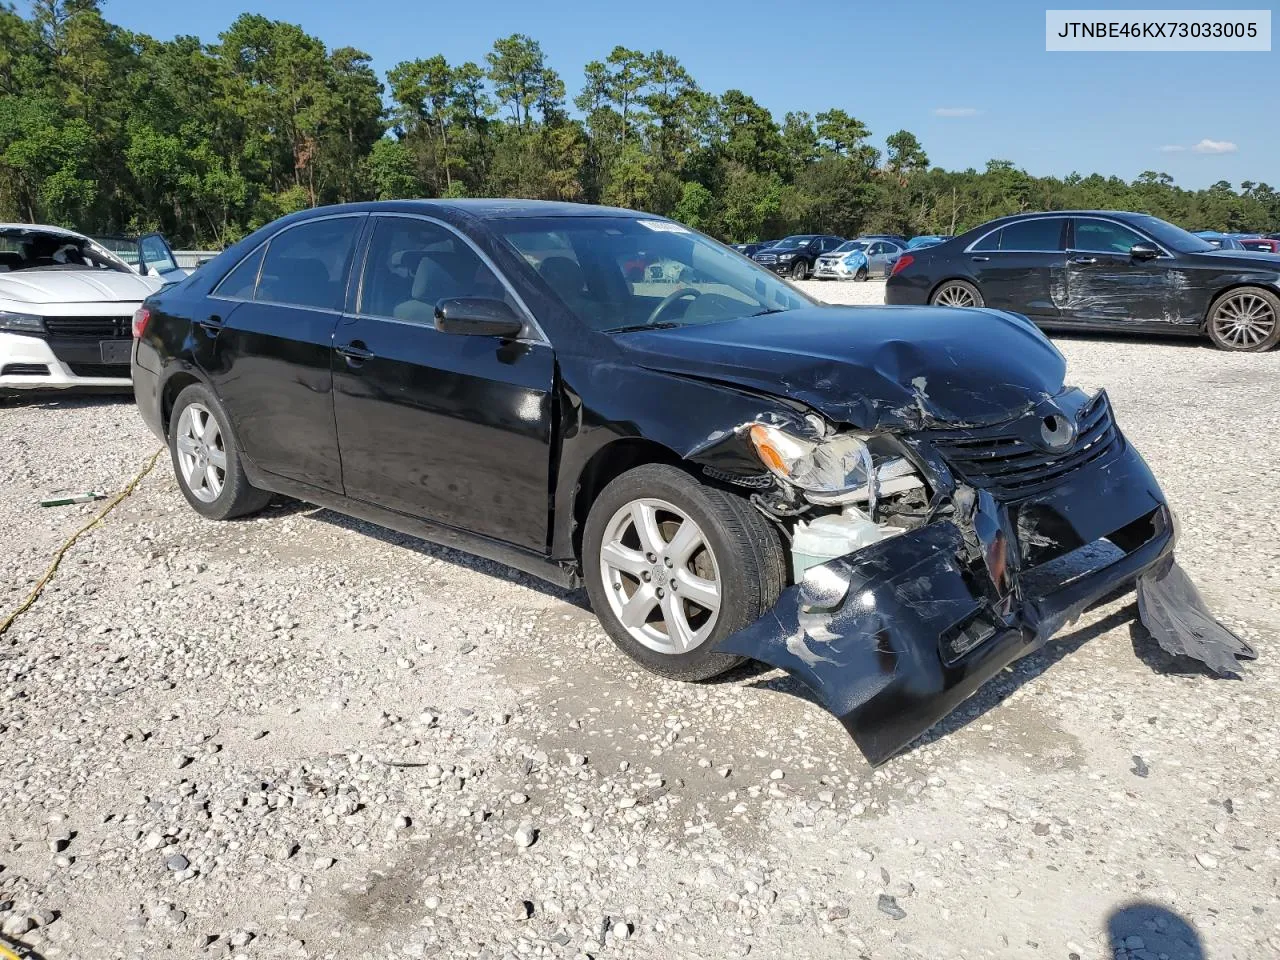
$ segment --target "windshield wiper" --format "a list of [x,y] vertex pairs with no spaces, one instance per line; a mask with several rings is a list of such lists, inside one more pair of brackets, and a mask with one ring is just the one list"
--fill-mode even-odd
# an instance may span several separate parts
[[785,312],[792,308],[773,307],[775,308],[767,308],[749,315],[752,317],[756,317]]
[[670,329],[682,326],[682,324],[669,321],[654,323],[637,323],[614,328],[610,328],[602,331],[607,334],[613,334],[651,330]]

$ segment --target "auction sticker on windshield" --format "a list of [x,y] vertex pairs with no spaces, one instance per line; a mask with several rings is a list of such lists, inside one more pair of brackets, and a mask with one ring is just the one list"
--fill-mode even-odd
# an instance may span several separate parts
[[641,219],[636,222],[652,230],[658,232],[683,233],[689,233],[688,229],[680,224],[668,221]]

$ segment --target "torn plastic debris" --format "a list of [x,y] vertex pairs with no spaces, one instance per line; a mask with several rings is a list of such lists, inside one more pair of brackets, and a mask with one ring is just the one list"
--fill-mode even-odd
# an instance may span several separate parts
[[56,497],[48,498],[40,501],[39,506],[44,507],[51,507],[91,502],[107,498],[109,493],[98,491],[85,492]]
[[1159,564],[1140,577],[1137,583],[1137,595],[1140,620],[1162,648],[1171,654],[1191,657],[1204,663],[1219,676],[1238,675],[1238,659],[1255,660],[1257,655],[1250,645],[1217,620],[1208,610],[1197,588],[1171,555],[1166,564]]

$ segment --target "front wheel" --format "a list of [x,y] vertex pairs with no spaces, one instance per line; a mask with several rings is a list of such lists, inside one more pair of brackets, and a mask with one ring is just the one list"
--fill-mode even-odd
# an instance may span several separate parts
[[737,665],[742,658],[714,651],[718,641],[756,620],[776,602],[785,580],[785,560],[778,534],[770,522],[740,496],[702,484],[678,467],[651,463],[625,473],[607,486],[592,505],[584,532],[583,565],[589,599],[604,628],[623,652],[650,670],[668,678],[695,681],[709,679]]
[[792,267],[791,274],[793,279],[798,280],[804,280],[808,273],[808,264],[802,260],[797,260]]
[[869,276],[868,266],[864,265],[859,267],[854,277],[854,280],[860,282],[864,282],[868,280]]
[[1216,299],[1210,307],[1206,331],[1213,344],[1219,349],[1238,352],[1262,352],[1272,349],[1280,340],[1280,297],[1267,290],[1257,287],[1242,287],[1227,292]]
[[930,300],[931,305],[954,307],[981,307],[985,304],[983,298],[977,287],[965,281],[957,280],[952,280],[944,283],[936,290]]

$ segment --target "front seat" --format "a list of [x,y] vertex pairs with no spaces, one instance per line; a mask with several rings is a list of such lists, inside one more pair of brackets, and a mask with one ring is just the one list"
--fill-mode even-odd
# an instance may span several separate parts
[[563,256],[550,256],[541,261],[537,268],[539,274],[560,298],[573,308],[578,307],[585,295],[585,276],[579,264],[570,258]]
[[442,254],[428,253],[423,256],[416,269],[409,299],[398,304],[392,312],[397,319],[426,324],[434,324],[436,302],[442,299],[467,295],[456,276],[441,264]]

